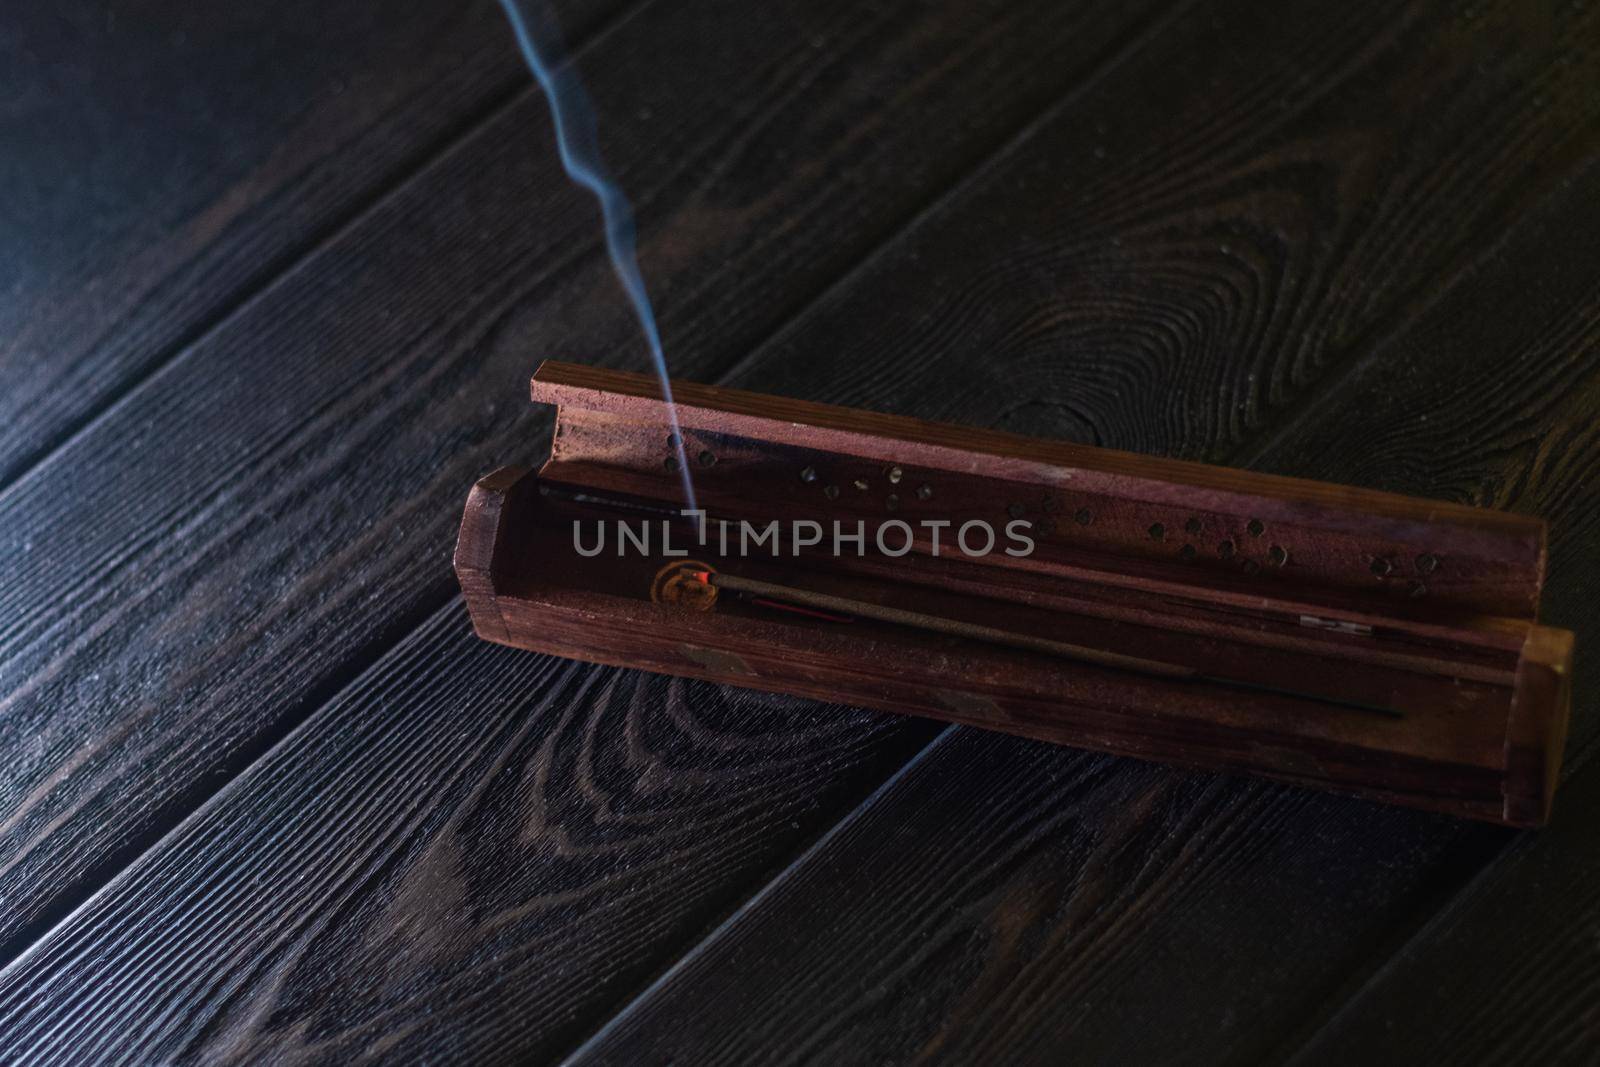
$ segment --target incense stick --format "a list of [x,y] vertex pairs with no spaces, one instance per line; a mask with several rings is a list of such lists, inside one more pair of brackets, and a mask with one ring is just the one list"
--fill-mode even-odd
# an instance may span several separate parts
[[1205,683],[1332,705],[1396,718],[1403,717],[1400,711],[1384,706],[1302,692],[1259,683],[1211,676],[1184,665],[1127,655],[885,605],[711,571],[699,571],[695,577],[714,587],[823,610],[1031,651],[1035,651],[1075,661],[1158,677]]

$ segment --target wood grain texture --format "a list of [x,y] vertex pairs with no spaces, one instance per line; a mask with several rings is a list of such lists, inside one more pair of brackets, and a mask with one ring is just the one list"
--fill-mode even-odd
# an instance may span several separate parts
[[548,1062],[586,1035],[632,991],[704,931],[708,915],[732,907],[743,884],[765,879],[907,756],[919,739],[869,712],[583,665],[487,645],[472,635],[458,601],[437,613],[331,703],[184,823],[177,835],[73,915],[71,936],[51,938],[0,975],[0,1060],[10,1063],[109,1063]]
[[[1407,331],[1374,353],[1324,398],[1324,404],[1250,460],[1255,467],[1325,476],[1337,472],[1361,483],[1411,492],[1425,488],[1443,499],[1547,518],[1549,560],[1542,620],[1586,636],[1600,632],[1600,428],[1594,417],[1600,397],[1600,279],[1585,231],[1600,224],[1600,160],[1599,156],[1565,182],[1556,195],[1507,235],[1493,256]],[[1600,719],[1593,700],[1597,680],[1587,656],[1576,659],[1576,694],[1569,751],[1575,761],[1587,758],[1600,740]],[[1514,308],[1497,306],[1489,297],[1502,294]]]
[[[836,282],[840,272],[1041,104],[1123,40],[1068,8],[950,11],[772,7],[770,42],[688,5],[620,28],[595,91],[646,219],[646,273],[665,295],[669,351],[681,373],[710,377],[832,282],[821,308],[771,346],[787,354],[739,383],[1012,429],[1192,456],[1217,456],[1307,402],[1311,372],[1360,355],[1432,302],[1508,220],[1556,186],[1590,123],[1585,96],[1548,56],[1588,47],[1588,21],[1548,46],[1541,14],[1368,7],[1267,19],[1236,4],[1159,31],[1085,92],[1074,93],[992,167],[922,214],[911,238]],[[153,834],[348,678],[342,672],[426,616],[411,596],[448,590],[448,545],[463,486],[484,469],[536,455],[522,388],[535,356],[630,352],[634,334],[591,247],[589,206],[538,165],[548,138],[532,106],[465,144],[260,300],[247,324],[196,349],[1,502],[7,571],[8,688],[5,895],[33,916]],[[916,1021],[918,989],[985,983],[969,1003],[994,1023],[976,1042],[1022,1033],[1044,1043],[1063,1004],[1144,1039],[1152,1015],[1183,992],[1191,1053],[1269,1043],[1232,1025],[1263,995],[1306,1008],[1503,841],[1438,820],[1062,754],[999,753],[939,811],[985,807],[961,921],[1000,948],[926,952],[915,983],[873,985],[875,959],[903,960],[904,944],[852,939],[838,980],[897,1019]],[[273,753],[60,926],[6,975],[20,1048],[66,1034],[125,1050],[242,1049],[333,1033],[336,1054],[390,1029],[400,1041],[367,1047],[373,1058],[410,1059],[405,1041],[444,1051],[502,1030],[537,1050],[567,1004],[592,978],[573,969],[547,1000],[493,1006],[567,957],[555,952],[497,984],[492,940],[466,984],[478,1007],[454,1012],[429,963],[455,950],[387,952],[471,909],[436,906],[436,860],[401,870],[409,826],[376,815],[415,802],[415,818],[449,821],[454,807],[385,792],[361,830],[337,808],[338,847],[252,884],[204,866],[233,835],[284,847],[318,830],[268,802],[312,781]],[[561,1036],[568,1042],[726,909],[750,867],[692,891],[706,906],[643,950]],[[1126,942],[1150,967],[1096,997],[1078,971],[1056,998],[1053,967],[1117,956],[1033,951],[1099,925],[1120,945],[1154,914],[1168,938]],[[295,885],[294,927],[234,922],[235,907],[182,927],[223,885],[259,904]],[[1339,951],[1280,963],[1281,986],[1233,985],[1272,950],[1271,939]],[[922,826],[875,817],[902,851],[870,852],[864,877],[910,864]],[[1072,777],[1108,788],[1097,827],[1045,787]],[[889,930],[918,928],[948,889],[914,878]],[[448,685],[468,651],[428,631],[417,654]],[[353,693],[396,679],[389,705],[405,700],[416,674],[386,659]],[[854,1015],[859,1055],[910,1042]],[[305,930],[331,931],[312,962],[275,971]],[[948,206],[972,197],[959,242],[929,244]],[[167,928],[148,923],[149,878],[170,879]],[[683,99],[665,107],[652,79],[677,55]],[[1274,886],[1284,868],[1297,892],[1327,886],[1328,917]],[[754,978],[724,1008],[754,1021],[764,987]],[[857,772],[849,755],[808,777],[813,792]],[[378,989],[402,998],[369,1014],[342,1008]],[[511,657],[487,672],[515,687],[532,659]],[[279,751],[334,726],[341,717],[317,713]],[[421,886],[392,921],[390,878]],[[487,856],[483,878],[543,877]],[[450,748],[432,781],[483,758]],[[962,862],[942,832],[932,860],[949,872]],[[650,897],[617,922],[639,930],[658,906]],[[815,874],[858,817],[801,866]],[[363,763],[362,790],[388,788],[383,767]],[[511,839],[493,816],[462,834]],[[1042,889],[1006,882],[1010,854]],[[320,765],[357,758],[360,746],[336,744]],[[916,766],[892,788],[932,789]],[[1024,983],[1011,983],[1007,962],[1033,959]],[[538,945],[560,916],[518,933]],[[813,939],[853,921],[836,909]],[[97,475],[105,456],[145,453]],[[1509,304],[1473,291],[1468,309]],[[1020,229],[1045,214],[1067,228]],[[1293,851],[1326,839],[1333,857]],[[221,934],[253,939],[234,957]],[[246,794],[268,766],[273,790]],[[780,847],[797,848],[832,812]],[[723,160],[708,186],[695,166]],[[629,878],[627,856],[602,876]],[[1516,262],[1500,278],[1522,292]]]
[[[1527,285],[1525,326],[1503,322],[1486,300],[1476,314],[1462,301],[1458,326],[1439,321],[1417,344],[1438,352],[1472,335],[1499,358],[1480,373],[1442,377],[1429,389],[1396,391],[1379,364],[1349,383],[1340,402],[1369,413],[1353,423],[1329,416],[1283,462],[1313,464],[1330,449],[1348,451],[1364,468],[1389,470],[1398,486],[1432,478],[1453,497],[1553,515],[1550,593],[1545,615],[1589,637],[1600,633],[1600,452],[1595,417],[1600,395],[1600,284],[1580,233],[1599,223],[1600,175],[1573,182],[1566,214],[1549,213],[1536,233],[1508,248],[1492,286]],[[1548,830],[1527,837],[1479,876],[1326,1021],[1299,1058],[1306,1063],[1351,1062],[1348,1055],[1402,1058],[1424,1047],[1430,1057],[1500,1063],[1593,1062],[1600,1026],[1594,1008],[1600,905],[1594,891],[1600,848],[1592,825],[1600,793],[1600,705],[1595,696],[1599,678],[1591,654],[1577,658],[1568,780],[1559,793],[1555,818]],[[1463,412],[1485,413],[1493,397],[1506,418],[1466,418]],[[1359,451],[1349,448],[1364,424],[1370,428]]]
[[[142,377],[211,328],[246,298],[527,80],[495,4],[428,1],[382,8],[354,0],[249,5],[70,1],[17,7],[0,30],[0,138],[6,147],[0,173],[0,246],[7,258],[0,305],[0,486],[9,482]],[[561,0],[557,8],[574,41],[582,41],[624,5],[623,0]]]
[[[10,770],[0,790],[0,945],[15,953],[452,595],[449,558],[463,487],[485,469],[527,455],[545,425],[524,397],[535,354],[592,346],[618,362],[637,357],[639,336],[601,253],[593,202],[560,173],[542,100],[530,97],[503,111],[132,394],[0,498],[1,747]],[[1150,11],[972,5],[953,14],[909,2],[866,9],[853,3],[767,5],[758,21],[729,20],[721,4],[651,5],[619,26],[586,59],[610,161],[641,206],[644,260],[676,366],[688,373],[729,363],[989,150],[1047,99],[1118,55]],[[946,121],[932,131],[911,121],[933,112]]]
[[[1335,936],[1371,922],[1370,909],[1394,906],[1382,868],[1400,854],[1427,869],[1432,881],[1451,884],[1453,856],[1436,845],[1440,820],[1361,805],[1306,793],[1193,775],[958,728],[674,970],[576,1055],[575,1063],[1014,1063],[1259,1061],[1294,1002],[1314,996],[1328,974],[1357,963],[1363,948]],[[1340,863],[1299,844],[1309,839],[1340,853]]]
[[1043,120],[1000,161],[832,293],[813,315],[752,357],[728,382],[795,396],[1175,457],[1223,462],[1243,442],[1297,413],[1327,372],[1351,363],[1419,312],[1502,236],[1505,227],[1575,171],[1600,137],[1600,110],[1582,63],[1600,44],[1600,15],[1590,6],[1539,7],[1500,1],[1462,10],[1446,4],[1290,6],[1265,19],[1252,3],[1224,3],[1196,11],[1138,57]]
[[1415,938],[1399,949],[1349,1003],[1336,1012],[1292,1061],[1299,1065],[1424,1059],[1487,1064],[1594,1063],[1600,1051],[1600,854],[1592,818],[1600,803],[1600,767],[1592,758],[1564,789],[1563,806],[1571,814],[1540,834],[1527,836],[1444,907]]
[[[645,1056],[709,1064],[783,1055],[843,1062],[992,1062],[1058,1062],[1064,1050],[1091,1062],[1252,1061],[1285,1057],[1330,1018],[1318,1063],[1389,1059],[1384,1026],[1411,1027],[1412,1017],[1481,1036],[1515,1063],[1528,1016],[1552,1027],[1527,1048],[1576,1054],[1586,1046],[1590,982],[1578,977],[1591,954],[1572,948],[1594,922],[1587,892],[1571,893],[1572,909],[1521,938],[1523,912],[1554,905],[1536,876],[1506,884],[1470,915],[1500,928],[1480,970],[1472,960],[1473,921],[1448,924],[1403,977],[1384,976],[1344,1017],[1336,1008],[1457,890],[1516,838],[1502,832],[1242,783],[1092,760],[956,732],[699,949],[584,1049],[577,1062],[625,1062]],[[1253,456],[1257,466],[1542,513],[1553,522],[1551,581],[1546,620],[1586,635],[1600,632],[1595,508],[1599,502],[1592,435],[1600,302],[1590,235],[1600,200],[1600,166],[1589,165],[1557,189],[1408,327],[1368,356],[1307,416]],[[1591,674],[1580,656],[1573,748],[1592,752],[1596,716]],[[1555,825],[1579,831],[1593,820],[1589,789],[1557,798]],[[1570,886],[1590,867],[1586,852],[1527,866]],[[729,1027],[708,1010],[721,989],[747,1026]],[[1488,1007],[1524,976],[1534,981],[1503,1014]],[[1395,1042],[1400,1053],[1430,1049],[1426,1024]],[[1521,941],[1510,969],[1492,966]],[[775,970],[769,961],[799,957],[796,966]],[[1456,969],[1437,990],[1439,963]],[[1567,952],[1536,936],[1549,929]],[[1463,1059],[1472,1043],[1446,1044]]]

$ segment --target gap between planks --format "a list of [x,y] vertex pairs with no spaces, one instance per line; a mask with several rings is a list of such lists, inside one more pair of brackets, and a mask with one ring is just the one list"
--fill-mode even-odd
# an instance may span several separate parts
[[[210,313],[202,316],[106,397],[98,408],[64,424],[30,455],[24,457],[12,475],[0,481],[0,496],[29,478],[60,453],[108,419],[170,367],[241,313],[255,300],[337,240],[502,113],[539,91],[525,67],[488,95],[483,103],[467,112],[442,133],[417,148],[363,194],[267,263],[258,279],[247,283]],[[572,63],[657,0],[632,0],[607,16],[569,51]],[[174,266],[174,276],[206,251],[202,248],[189,260]]]
[[[106,402],[105,407],[68,429],[0,489],[1,494],[117,409],[197,343],[243,310],[254,298],[350,228],[497,115],[538,89],[511,83],[492,100],[432,144],[296,250],[286,253],[268,275],[197,326]],[[109,871],[77,900],[65,900],[27,931],[32,936],[8,958],[0,956],[0,975],[22,962],[58,927],[114,888],[139,859],[179,832],[220,798],[226,796],[258,761],[295,736],[347,688],[405,638],[454,606],[459,597],[454,595],[400,630],[396,639],[375,642],[307,702],[304,714],[286,716],[280,728],[263,735],[237,767],[225,773],[214,789],[199,796],[164,829],[162,820],[134,847],[105,865]],[[1162,28],[1198,2],[1185,0],[1135,30],[1085,78],[988,149],[979,148],[975,162],[941,190],[894,223],[851,266],[780,314],[776,325],[754,343],[746,353],[713,373],[720,382],[751,362],[810,308],[829,294],[845,288],[905,233],[915,228],[1013,152],[1037,129],[1131,56]],[[1266,435],[1230,452],[1228,465],[1253,465],[1278,445],[1290,429],[1330,403],[1346,383],[1379,358],[1384,343],[1433,306],[1502,245],[1514,226],[1509,225],[1394,319],[1373,328],[1362,353],[1336,365],[1298,402],[1291,402]],[[711,929],[566,1057],[569,1062],[609,1031],[665,981],[716,940],[725,929],[762,900],[828,842],[857,821],[892,787],[960,729],[952,725],[937,735]],[[1447,903],[1398,944],[1410,944],[1458,906],[1464,894],[1498,862],[1499,855],[1451,893]],[[617,12],[571,53],[577,57],[657,0],[641,0]],[[1535,191],[1516,218],[1527,216],[1570,172],[1561,172]],[[1341,1000],[1291,1055],[1324,1029],[1370,978]],[[1573,761],[1568,778],[1589,760]],[[1372,972],[1382,974],[1393,955]],[[1572,169],[1582,171],[1595,156]]]
[[[1344,1012],[1362,998],[1369,988],[1407,963],[1410,946],[1426,943],[1433,933],[1447,925],[1455,914],[1471,905],[1480,887],[1490,881],[1501,866],[1529,848],[1537,839],[1537,831],[1522,833],[1509,841],[1451,892],[1447,900],[1405,936],[1395,940],[1392,950],[1357,980],[1349,983],[1316,1013],[1316,1020],[1303,1027],[1273,1054],[1273,1061],[1288,1064],[1302,1061],[1304,1054],[1337,1025]],[[1568,787],[1593,760],[1600,745],[1591,745],[1567,762],[1561,785]]]
[[[199,789],[152,822],[151,829],[112,854],[83,880],[81,892],[65,895],[0,947],[0,976],[22,962],[59,927],[108,890],[144,856],[158,848],[250,771],[257,763],[286,742],[395,647],[459,600],[458,592],[445,601],[404,621],[390,640],[378,640],[350,656],[346,665],[305,700],[303,712],[288,715],[241,750],[237,764],[216,775],[213,789]],[[1117,68],[1170,23],[1198,4],[1200,0],[1182,0],[1129,32],[1079,82],[999,139],[975,147],[971,163],[936,193],[900,215],[837,277],[798,299],[778,315],[776,325],[756,340],[747,353],[710,370],[715,382],[725,381],[820,301],[858,275],[888,247],[1013,152],[1038,127]],[[512,85],[450,135],[439,139],[414,165],[386,183],[306,245],[262,283],[249,289],[111,398],[104,407],[65,434],[0,489],[0,496],[38,470],[44,463],[120,409],[209,334],[221,328],[273,284],[356,225],[499,114],[540,91],[536,86]],[[639,0],[617,12],[570,53],[574,61],[659,0]],[[576,253],[581,259],[597,252],[601,244],[597,236]]]
[[[64,427],[49,445],[36,451],[12,478],[0,484],[0,497],[31,477],[54,458],[132,402],[162,374],[300,266],[314,258],[476,134],[479,129],[540,91],[523,67],[520,73],[444,133],[423,146],[346,210],[279,257],[256,284],[248,285],[211,315],[203,317],[145,368],[107,397],[100,409]],[[358,651],[344,668],[307,696],[302,713],[286,715],[273,729],[265,731],[240,748],[233,764],[210,776],[216,783],[169,805],[144,833],[110,854],[83,879],[83,889],[42,910],[37,918],[0,944],[0,974],[5,972],[81,907],[221,793],[231,783],[311,718],[391,649],[440,611],[437,605],[402,620],[394,637]],[[615,10],[569,51],[572,63],[658,0],[635,0]]]
[[[1311,421],[1353,381],[1381,357],[1391,342],[1476,272],[1477,268],[1504,247],[1520,221],[1534,215],[1545,202],[1555,198],[1572,177],[1600,164],[1600,152],[1595,152],[1543,184],[1509,224],[1447,276],[1443,282],[1372,333],[1361,354],[1334,367],[1299,404],[1292,404],[1288,419],[1264,432],[1268,440],[1243,442],[1229,453],[1224,466],[1253,466],[1282,444],[1291,428]],[[1484,882],[1503,862],[1526,846],[1527,833],[1494,849],[1481,864],[1456,885],[1420,906],[1425,916],[1407,931],[1398,931],[1370,966],[1356,964],[1324,1007],[1289,1033],[1271,1057],[1278,1062],[1290,1062],[1310,1047],[1374,981],[1397,966],[1407,947],[1423,938],[1469,902],[1474,888]],[[842,831],[862,820],[888,789],[964,728],[950,725],[927,743],[802,853],[788,863],[603,1024],[562,1059],[562,1065],[575,1064],[672,978],[717,942],[742,917],[804,867],[808,857],[819,852]],[[1600,743],[1569,756],[1562,782],[1570,782],[1592,759]],[[755,361],[760,349],[731,364],[724,377]]]
[[881,782],[857,804],[796,855],[751,895],[734,908],[686,951],[667,966],[614,1013],[593,1033],[560,1059],[561,1065],[574,1064],[592,1046],[601,1041],[640,1005],[646,1002],[704,951],[712,946],[745,915],[757,907],[789,878],[868,813],[875,804],[951,738],[967,728],[950,723]]
[[[1227,465],[1254,468],[1285,441],[1292,430],[1305,422],[1316,421],[1330,404],[1334,403],[1347,385],[1381,361],[1394,337],[1422,319],[1482,263],[1498,253],[1511,238],[1516,225],[1506,225],[1486,236],[1480,249],[1457,265],[1438,286],[1408,305],[1391,325],[1376,329],[1350,343],[1356,354],[1330,371],[1326,385],[1312,390],[1297,400],[1290,400],[1281,410],[1281,414],[1250,443],[1241,445],[1230,454]],[[1519,219],[1532,214],[1542,202],[1555,196],[1559,188],[1600,162],[1600,148],[1566,171],[1551,176],[1529,197],[1527,206],[1517,215]]]

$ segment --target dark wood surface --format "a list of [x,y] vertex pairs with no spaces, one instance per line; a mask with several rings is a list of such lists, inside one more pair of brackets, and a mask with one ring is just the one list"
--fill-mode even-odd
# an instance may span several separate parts
[[[61,4],[17,6],[0,37],[0,95],[5,99],[6,167],[0,171],[0,226],[11,271],[0,313],[0,363],[7,377],[0,398],[0,484],[14,480],[148,377],[212,331],[250,299],[508,100],[528,94],[526,73],[494,5],[423,0],[397,13],[355,0],[296,0],[270,5],[182,5],[161,0],[106,4],[72,0]],[[624,0],[561,0],[559,11],[580,46],[628,8]]]
[[643,352],[600,250],[593,204],[560,173],[542,100],[529,89],[493,5],[275,5],[245,13],[151,1],[134,8],[44,5],[0,31],[7,94],[0,236],[15,276],[0,279],[0,900],[0,1059],[11,1061],[607,1060],[616,1062],[1200,1060],[1584,1059],[1595,1050],[1595,700],[1585,650],[1599,601],[1600,96],[1600,12],[1593,4],[775,3],[754,13],[709,0],[564,8],[609,157],[640,209],[643,257],[675,374],[770,392],[1506,508],[1552,521],[1546,620],[1580,637],[1569,773],[1550,829],[1527,835],[834,707],[588,668],[486,645],[471,637],[448,564],[466,486],[495,465],[536,460],[544,422],[525,401],[526,377],[544,355],[639,368]]
[[[535,354],[584,347],[620,363],[643,355],[601,250],[592,201],[562,174],[541,100],[525,94],[500,110],[19,480],[0,500],[10,550],[0,559],[7,690],[0,736],[10,743],[9,814],[0,825],[0,944],[21,948],[455,594],[449,556],[466,487],[490,467],[536,456],[544,419],[525,399]],[[1021,54],[995,52],[993,9],[974,8],[962,17],[907,5],[864,25],[855,4],[770,6],[758,26],[727,20],[719,6],[645,8],[596,44],[590,90],[616,134],[612,165],[633,186],[646,227],[645,263],[663,309],[700,303],[704,315],[664,314],[666,336],[685,374],[729,364],[874,246],[857,214],[887,225],[941,190],[969,153],[982,157],[1004,114],[1021,125],[1029,108],[1005,97],[1099,70],[1133,30],[1104,16],[1054,12],[1002,34]],[[796,55],[792,43],[830,38],[852,64],[899,74],[889,100],[878,85],[817,76],[814,55]],[[682,86],[659,117],[639,100],[654,100],[667,55]],[[927,138],[910,121],[935,110],[951,123]],[[136,447],[139,463],[106,463],[105,457]],[[771,168],[774,154],[794,152],[803,165]],[[918,77],[935,60],[950,67],[936,80]]]

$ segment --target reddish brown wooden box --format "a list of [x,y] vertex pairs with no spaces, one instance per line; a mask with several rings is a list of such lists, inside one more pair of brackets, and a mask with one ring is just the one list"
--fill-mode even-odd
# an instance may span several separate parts
[[[1542,522],[1479,509],[686,384],[674,385],[681,431],[702,509],[715,520],[864,522],[869,546],[880,523],[900,519],[920,532],[909,556],[793,554],[740,557],[697,545],[683,506],[668,413],[653,378],[549,362],[533,378],[533,400],[559,406],[550,457],[537,474],[506,467],[476,484],[467,504],[455,565],[479,635],[522,648],[921,715],[1163,762],[1237,771],[1517,826],[1547,820],[1568,717],[1572,634],[1535,623],[1545,560]],[[708,613],[651,601],[663,523],[672,523],[673,543],[714,570],[1184,666],[1237,684],[1170,679],[863,619],[841,623],[725,596]],[[1030,557],[949,555],[934,556],[920,521],[986,519],[999,529],[1019,516],[1034,524]],[[581,556],[573,546],[572,523],[620,518],[656,529],[653,554]],[[1393,717],[1329,700],[1394,709]]]

